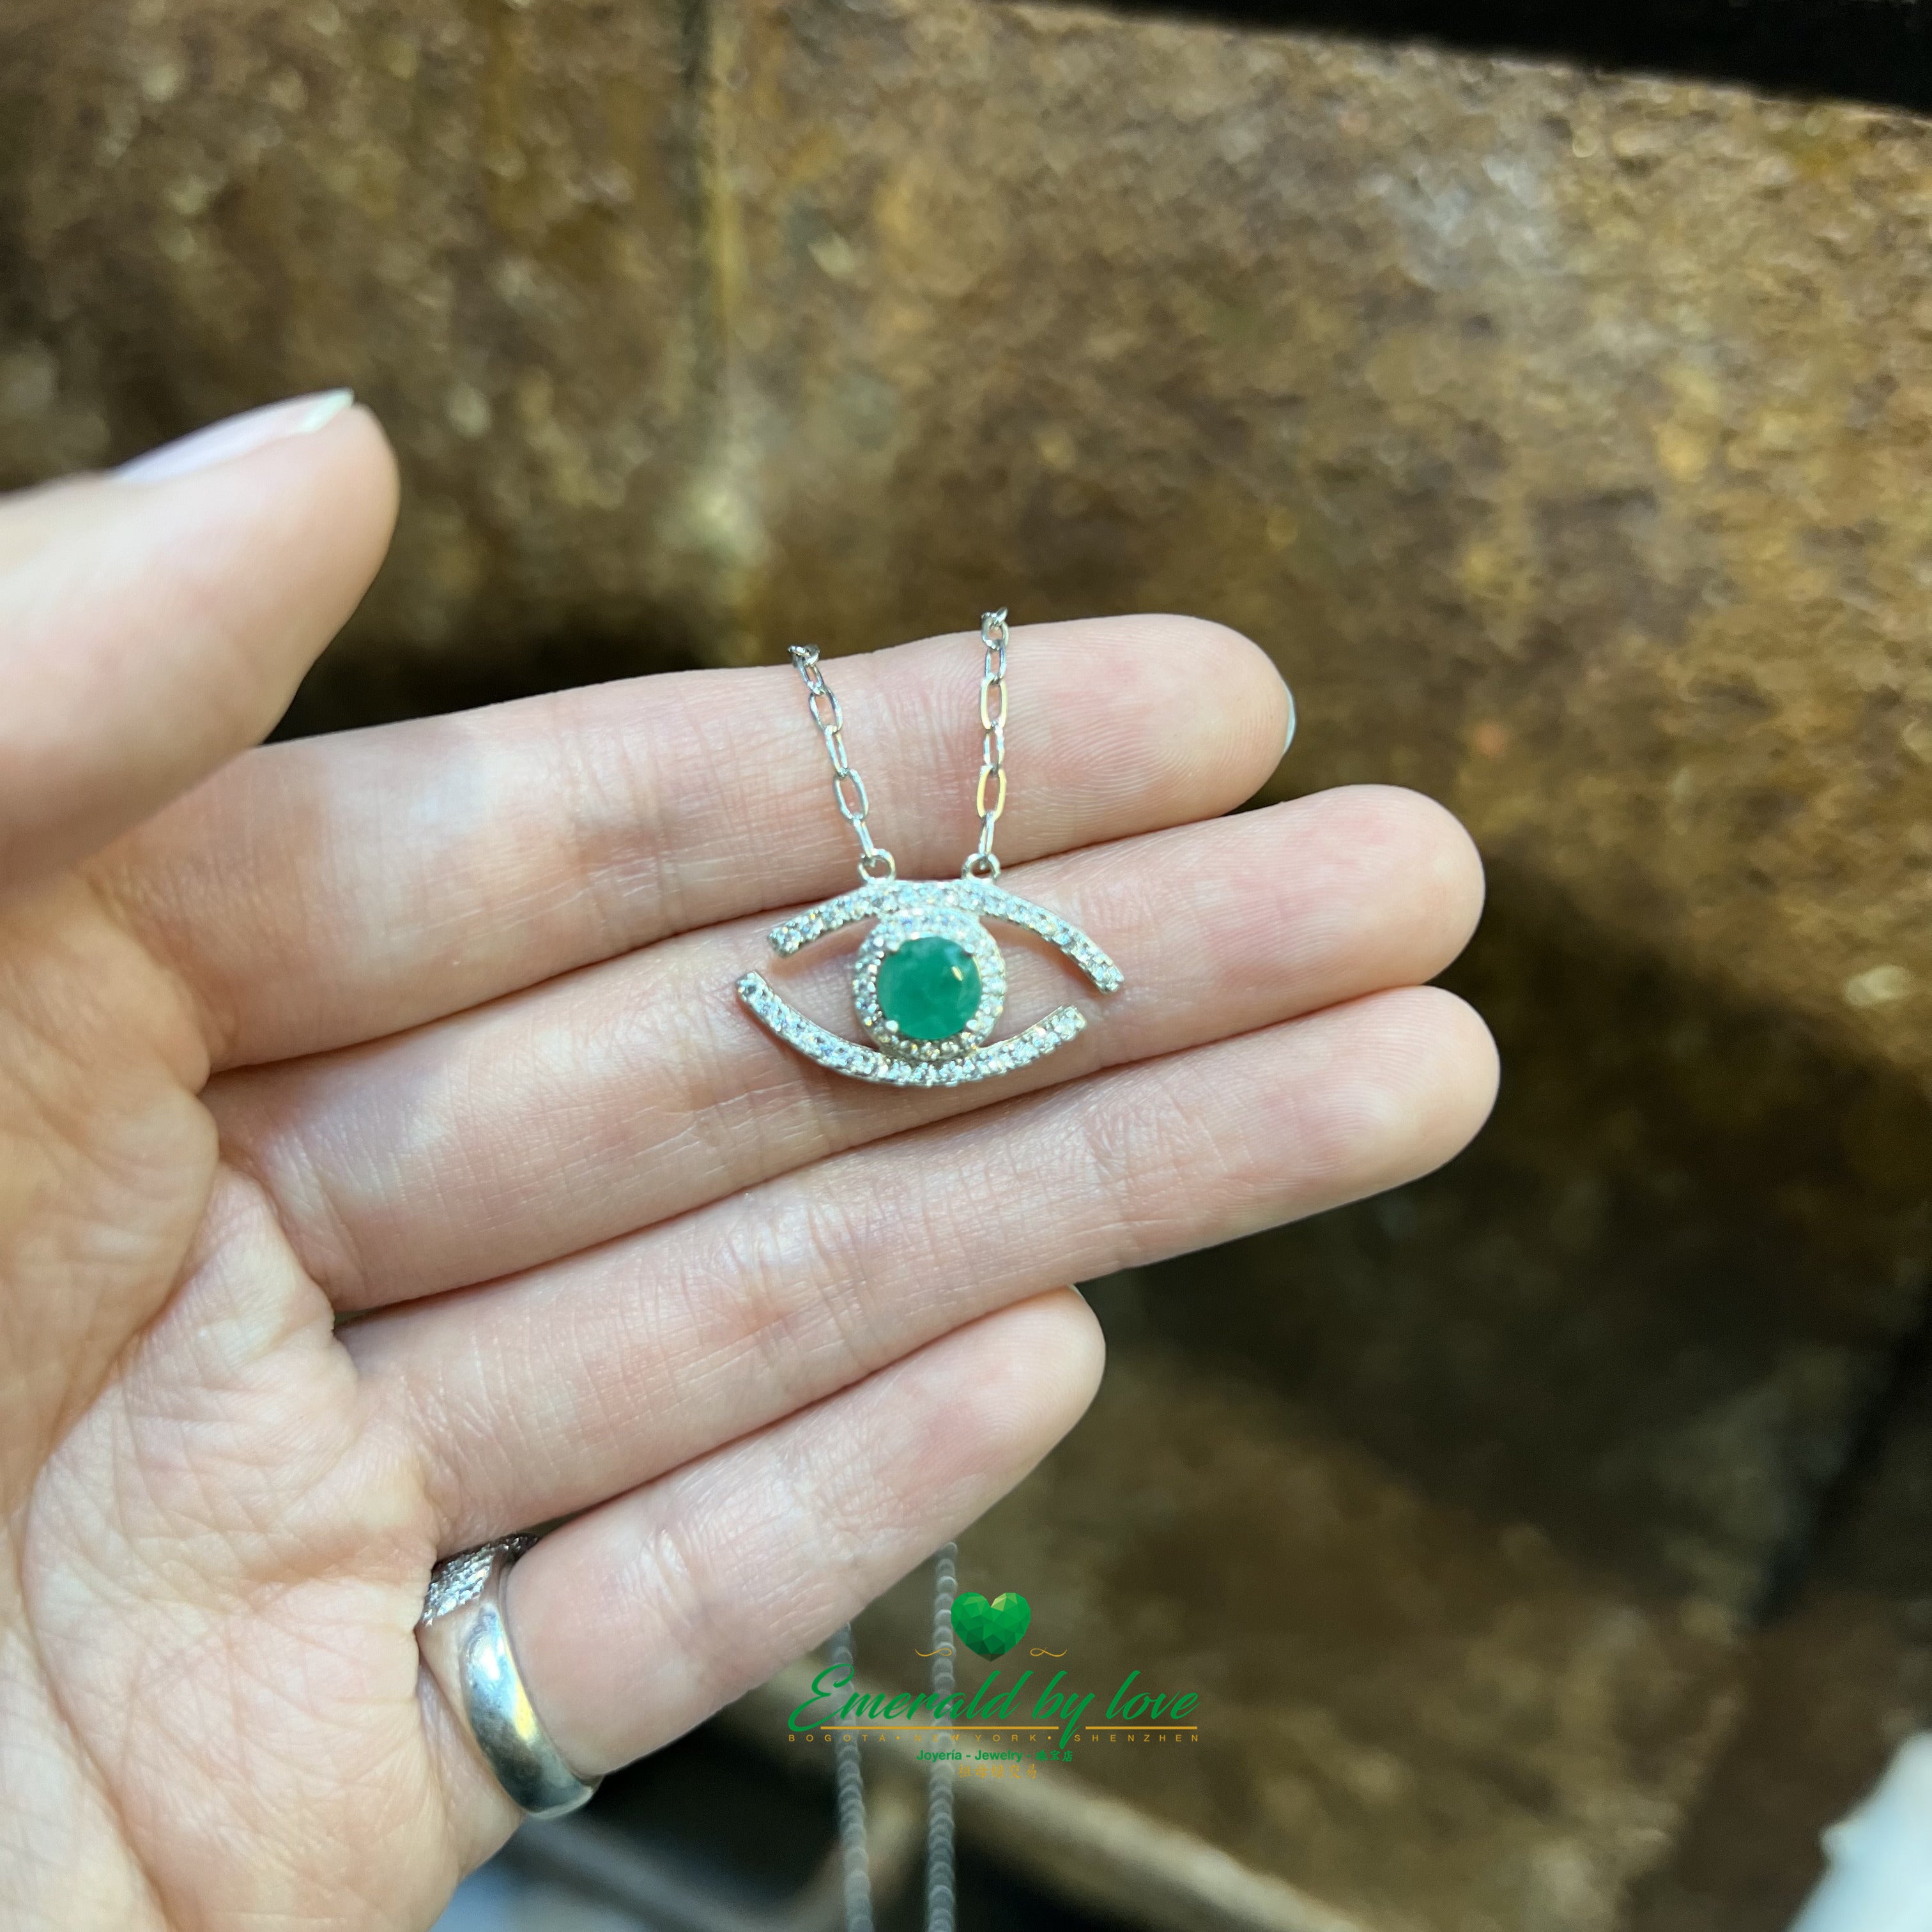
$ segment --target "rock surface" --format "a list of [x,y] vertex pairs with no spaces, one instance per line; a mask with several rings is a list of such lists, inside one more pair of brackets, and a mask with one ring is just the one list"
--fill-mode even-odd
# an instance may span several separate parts
[[602,640],[606,671],[692,616],[674,588],[688,546],[678,508],[704,426],[688,53],[678,10],[593,0],[426,0],[400,7],[382,0],[90,0],[80,6],[10,0],[0,40],[0,460],[8,483],[112,460],[188,425],[282,394],[348,383],[380,412],[406,470],[405,507],[394,555],[340,657],[364,712],[410,706],[409,653],[422,658],[413,689],[462,684],[474,659],[532,652],[554,638]]
[[1819,1835],[1868,1793],[1905,1738],[1932,1727],[1932,1358],[1923,1352],[1894,1392],[1885,1417],[1801,1587],[1752,1646],[1744,1714],[1668,1865],[1640,1890],[1630,1932],[1783,1932],[1822,1871]]
[[770,653],[801,634],[844,648],[960,622],[996,600],[1028,616],[1150,603],[1200,609],[1249,628],[1294,676],[1307,724],[1294,783],[1372,776],[1421,784],[1465,811],[1491,850],[1564,889],[1586,916],[1812,1017],[1857,1052],[1932,1076],[1932,661],[1923,608],[1932,580],[1932,310],[1916,272],[1932,200],[1932,131],[1908,117],[1541,66],[962,1],[726,0],[690,10],[592,0],[327,0],[292,9],[258,0],[24,0],[10,10],[0,69],[0,464],[14,482],[109,458],[228,407],[314,383],[358,383],[403,446],[411,505],[395,563],[311,701],[328,718],[464,694],[488,672],[514,686],[696,657]]
[[1932,653],[1925,618],[1932,581],[1932,314],[1916,265],[1932,201],[1932,130],[1907,118],[1539,68],[1046,12],[915,4],[730,11],[719,140],[736,224],[728,435],[767,556],[744,605],[750,639],[813,632],[868,644],[1006,602],[1022,616],[1122,605],[1204,610],[1263,640],[1296,682],[1306,729],[1292,782],[1394,777],[1455,803],[1491,852],[1562,888],[1586,918],[1755,995],[1804,1010],[1858,1052],[1932,1075]]

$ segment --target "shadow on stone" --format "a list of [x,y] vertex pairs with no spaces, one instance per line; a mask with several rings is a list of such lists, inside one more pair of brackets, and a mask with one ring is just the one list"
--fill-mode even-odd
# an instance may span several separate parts
[[1889,5],[1847,4],[1845,0],[1629,0],[1612,9],[1562,8],[1545,0],[1165,0],[1165,4],[1126,10],[1214,19],[1256,27],[1312,29],[1401,40],[1423,40],[1461,50],[1574,62],[1590,67],[1689,76],[1775,92],[1855,99],[1923,110],[1932,104],[1932,11],[1918,0],[1894,0]]
[[1822,1490],[1842,1463],[1899,1339],[1916,1320],[1926,1277],[1932,1107],[1910,1081],[1832,1057],[1789,1016],[1744,1006],[1588,928],[1549,891],[1507,872],[1496,879],[1484,929],[1448,981],[1484,1012],[1499,1039],[1505,1075],[1496,1118],[1473,1149],[1446,1171],[1380,1198],[1095,1290],[1104,1322],[1233,1365],[1398,1469],[1422,1492],[1496,1522],[1533,1523],[1572,1556],[1647,1592],[1697,1596],[1749,1619],[1808,1546]]

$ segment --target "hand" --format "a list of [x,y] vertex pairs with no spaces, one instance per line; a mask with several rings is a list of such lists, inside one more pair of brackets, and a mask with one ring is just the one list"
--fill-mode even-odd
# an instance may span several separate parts
[[[1082,1413],[1101,1370],[1096,1326],[1066,1282],[1240,1234],[1418,1175],[1464,1143],[1492,1098],[1492,1049],[1475,1016],[1424,981],[1459,950],[1478,910],[1479,865],[1454,821],[1418,796],[1364,788],[1221,818],[1268,777],[1282,750],[1286,694],[1262,653],[1209,623],[1148,616],[1015,631],[1006,880],[1090,932],[1128,976],[1078,1041],[1014,1076],[951,1091],[888,1092],[812,1066],[754,1024],[734,994],[779,909],[850,886],[854,856],[794,672],[778,667],[644,679],[343,736],[250,750],[368,582],[388,538],[395,478],[374,422],[298,405],[135,477],[80,480],[0,504],[0,1465],[8,1534],[0,1576],[0,1921],[26,1928],[422,1928],[516,1817],[419,1668],[413,1630],[433,1559],[514,1528],[571,1516],[512,1573],[507,1616],[539,1715],[586,1776],[652,1750],[811,1647],[1009,1489]],[[972,841],[978,643],[968,634],[834,665],[850,748],[905,877],[951,876]],[[1013,1024],[1082,994],[1064,963],[1004,929]],[[784,980],[797,1004],[853,1033],[837,957]]]

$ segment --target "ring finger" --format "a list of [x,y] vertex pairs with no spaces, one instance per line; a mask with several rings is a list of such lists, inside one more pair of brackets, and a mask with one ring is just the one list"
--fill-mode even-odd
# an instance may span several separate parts
[[1379,994],[1280,1026],[1034,1094],[836,1156],[647,1231],[499,1284],[376,1315],[341,1331],[380,1407],[412,1441],[447,1548],[578,1510],[837,1390],[962,1323],[1047,1288],[1231,1238],[1394,1185],[1438,1165],[1474,1132],[1494,1092],[1494,1053],[1480,1020],[1449,994],[1414,988]]
[[[592,1777],[667,1743],[819,1641],[1010,1490],[1078,1419],[1096,1388],[1104,1351],[1097,1324],[1078,1296],[1061,1288],[969,1324],[832,1396],[584,1515],[541,1541],[511,1572],[506,1610],[524,1682],[550,1740],[580,1774]],[[443,1724],[446,1751],[470,1789],[480,1857],[500,1837],[503,1804],[479,1757]]]

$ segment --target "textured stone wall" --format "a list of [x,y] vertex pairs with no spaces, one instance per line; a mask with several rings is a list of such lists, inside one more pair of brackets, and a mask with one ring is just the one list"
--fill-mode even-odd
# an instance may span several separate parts
[[10,481],[100,459],[220,409],[312,382],[353,380],[382,409],[410,466],[404,540],[342,664],[604,638],[614,665],[670,648],[742,656],[803,632],[864,646],[1009,600],[1024,615],[1154,602],[1208,609],[1253,631],[1294,674],[1311,724],[1296,780],[1392,775],[1450,797],[1496,850],[1561,884],[1587,915],[1806,1010],[1864,1050],[1932,1072],[1932,978],[1918,952],[1932,898],[1932,659],[1924,638],[1932,519],[1921,482],[1932,421],[1932,305],[1918,275],[1932,206],[1932,136],[1910,118],[1530,66],[980,4],[617,6],[590,0],[326,0],[307,8],[190,0],[28,1],[8,25],[0,223],[8,256],[0,419]]
[[1666,1865],[1638,1890],[1629,1932],[1766,1932],[1790,1924],[1818,1874],[1818,1823],[1846,1815],[1876,1784],[1898,1746],[1912,1733],[1932,1728],[1932,1354],[1923,1352],[1901,1377],[1892,1424],[1846,1484],[1846,1504],[1786,1611],[1759,1645],[1748,1678],[1745,1712]]
[[747,10],[719,86],[722,164],[734,216],[730,445],[748,450],[746,523],[773,548],[746,607],[754,640],[821,628],[831,608],[866,642],[972,607],[989,579],[1017,604],[1204,607],[1262,638],[1295,680],[1310,728],[1293,781],[1396,776],[1455,802],[1492,851],[1562,885],[1587,916],[1816,1015],[1876,1052],[1932,1072],[1932,1005],[1922,940],[1932,909],[1932,496],[1923,488],[1932,418],[1932,310],[1921,272],[1932,209],[1932,135],[1907,120],[1528,68],[1046,14],[912,6],[859,10]]
[[1932,135],[1910,118],[1541,67],[978,4],[633,5],[586,0],[16,2],[0,80],[0,474],[14,482],[105,458],[223,409],[311,383],[352,380],[382,410],[409,464],[411,503],[396,562],[331,674],[430,692],[446,661],[596,645],[610,667],[682,655],[766,655],[799,633],[864,646],[1010,601],[1021,616],[1154,603],[1208,610],[1252,630],[1294,675],[1310,724],[1294,783],[1366,775],[1408,778],[1451,800],[1497,853],[1561,885],[1586,916],[1808,1013],[1858,1051],[1932,1072],[1932,666],[1923,614],[1932,569],[1932,306],[1920,273],[1932,210]]
[[[290,392],[350,382],[376,407],[400,448],[408,484],[397,550],[341,659],[365,712],[394,676],[402,706],[476,656],[514,656],[566,632],[613,640],[616,654],[682,622],[677,508],[704,434],[695,177],[684,18],[676,7],[591,0],[89,0],[80,5],[10,0],[0,40],[0,458],[8,483],[112,460],[189,424]],[[413,685],[397,658],[424,659]]]
[[1532,64],[968,0],[13,0],[0,26],[0,483],[107,460],[230,408],[346,380],[380,410],[404,456],[407,500],[393,563],[298,707],[310,726],[658,664],[771,656],[796,637],[860,650],[1010,604],[1018,620],[1162,605],[1223,617],[1263,642],[1297,687],[1304,730],[1282,785],[1377,777],[1420,784],[1469,819],[1492,865],[1493,914],[1458,980],[1496,1024],[1508,1072],[1496,1126],[1463,1163],[1394,1198],[1112,1291],[1123,1370],[1083,1436],[968,1543],[1064,1611],[1090,1652],[1196,1660],[1251,1712],[1188,1773],[1094,1774],[1374,1931],[1611,1927],[1687,1828],[1681,1863],[1642,1910],[1723,1889],[1726,1737],[1754,1678],[1747,1632],[1806,1556],[1822,1502],[1924,1303],[1932,1250],[1932,127],[1907,116]]

